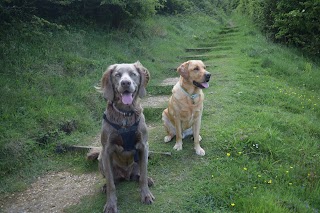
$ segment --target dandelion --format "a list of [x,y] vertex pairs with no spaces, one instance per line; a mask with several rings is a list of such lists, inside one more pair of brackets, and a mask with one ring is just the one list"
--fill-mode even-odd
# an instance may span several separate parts
[[262,177],[259,173],[258,177],[261,178]]
[[272,184],[272,180],[271,179],[266,183],[271,184]]
[[227,153],[227,155],[229,158],[231,154],[229,153]]
[[248,170],[245,166],[243,169],[243,170],[247,171]]
[[241,153],[243,152],[238,152],[239,155],[243,154]]
[[290,181],[289,183],[290,187],[292,184]]
[[234,207],[235,205],[235,203],[231,203],[231,206]]

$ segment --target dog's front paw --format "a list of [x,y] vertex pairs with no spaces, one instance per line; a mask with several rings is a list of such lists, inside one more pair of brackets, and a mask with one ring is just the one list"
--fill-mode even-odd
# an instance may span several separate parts
[[104,209],[104,213],[116,213],[118,212],[117,207],[117,206],[116,202],[110,201],[109,201],[105,204]]
[[171,141],[172,139],[173,138],[169,135],[164,137],[164,142],[166,143]]
[[195,147],[196,153],[197,155],[204,156],[205,154],[204,148],[203,150],[201,147],[197,147],[196,149]]
[[141,202],[145,204],[152,204],[155,199],[155,198],[152,193],[151,193],[149,189],[145,189],[147,190],[142,190],[141,195]]
[[174,149],[178,151],[182,150],[182,142],[177,142],[173,148]]

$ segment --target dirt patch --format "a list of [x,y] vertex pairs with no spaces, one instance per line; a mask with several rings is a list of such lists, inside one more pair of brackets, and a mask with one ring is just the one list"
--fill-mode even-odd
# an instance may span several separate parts
[[147,107],[152,108],[163,107],[167,107],[168,101],[170,96],[150,96],[148,97],[147,97],[143,99],[142,99],[141,103],[144,109],[145,108]]
[[172,86],[176,84],[179,80],[179,77],[174,77],[176,78],[168,78],[164,80],[159,84],[162,86],[168,86],[172,85]]
[[14,194],[9,197],[9,201],[4,204],[1,208],[4,212],[11,213],[15,213],[19,212],[24,213],[40,213],[47,212],[54,213],[63,212],[63,209],[69,206],[74,205],[80,202],[81,197],[93,194],[99,190],[95,186],[100,180],[101,182],[100,176],[95,173],[85,174],[79,175],[75,175],[68,172],[61,172],[57,173],[51,173],[39,178],[36,182],[32,184],[30,188],[23,192],[18,194]]

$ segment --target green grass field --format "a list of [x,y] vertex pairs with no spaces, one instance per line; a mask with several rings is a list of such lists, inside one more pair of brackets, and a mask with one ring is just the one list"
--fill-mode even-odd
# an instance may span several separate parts
[[[95,173],[99,175],[97,164],[85,161],[85,153],[73,153],[57,154],[54,149],[58,143],[88,145],[100,130],[100,122],[105,103],[94,88],[107,66],[114,63],[134,62],[138,59],[151,72],[151,82],[147,89],[151,95],[169,94],[170,88],[160,88],[159,83],[165,78],[178,76],[174,69],[189,56],[198,55],[207,64],[212,76],[210,87],[206,90],[201,132],[202,146],[207,153],[203,158],[195,154],[191,138],[184,139],[184,149],[179,152],[172,149],[174,142],[163,144],[164,131],[161,120],[161,109],[145,108],[147,123],[155,127],[149,130],[150,151],[171,151],[173,156],[153,155],[149,161],[149,174],[156,182],[151,189],[156,198],[153,205],[147,206],[140,203],[138,184],[130,182],[117,185],[118,209],[123,212],[318,212],[320,208],[320,119],[320,71],[318,63],[310,60],[296,50],[270,43],[251,24],[236,14],[231,17],[216,18],[205,16],[189,16],[157,17],[127,31],[106,32],[98,27],[69,28],[46,30],[31,28],[40,33],[31,36],[26,32],[21,34],[13,28],[2,37],[0,44],[3,50],[2,54],[5,60],[1,61],[1,122],[0,133],[1,199],[7,194],[23,191],[39,176],[51,171],[69,171],[75,173]],[[83,197],[81,204],[66,208],[66,212],[102,212],[106,197],[97,191],[95,195]],[[186,52],[185,48],[212,47],[209,52]]]

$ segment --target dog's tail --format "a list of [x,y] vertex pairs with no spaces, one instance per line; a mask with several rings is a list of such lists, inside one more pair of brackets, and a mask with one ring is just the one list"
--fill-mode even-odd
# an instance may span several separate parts
[[87,156],[87,160],[94,160],[99,159],[99,156],[102,149],[102,147],[93,147],[95,148],[91,148],[88,153]]

